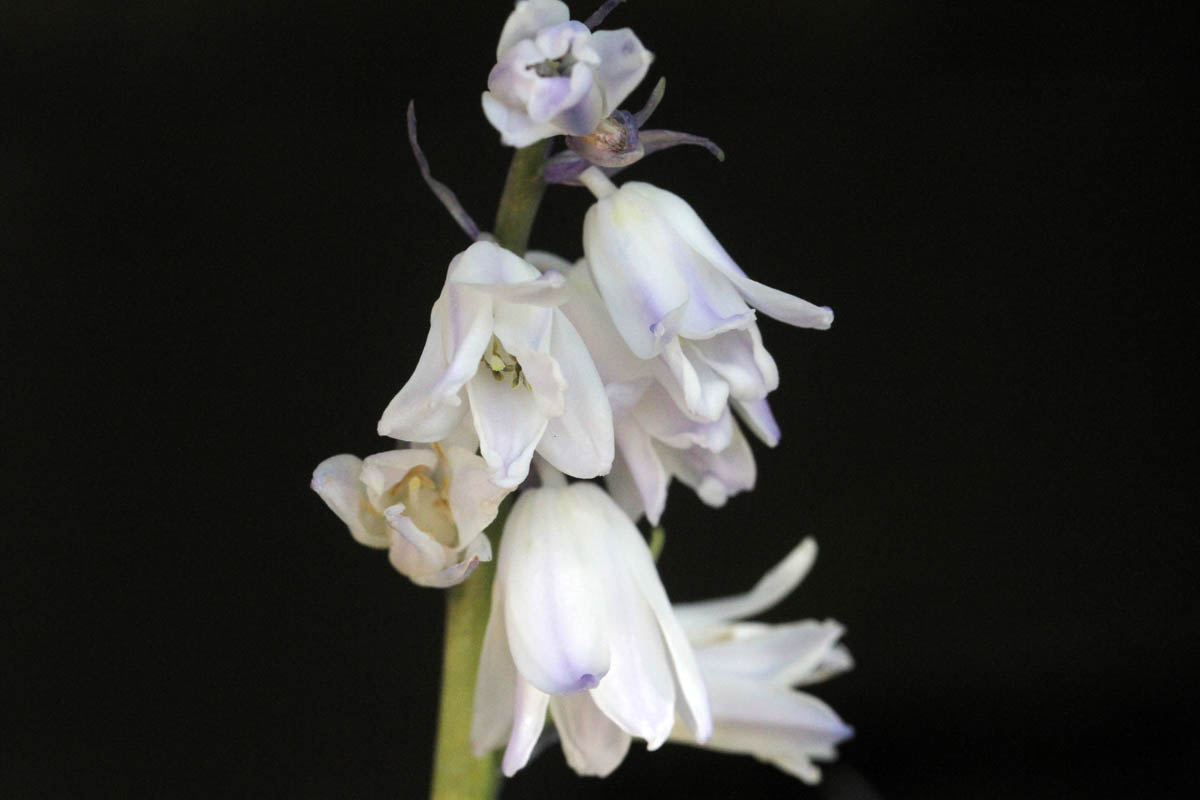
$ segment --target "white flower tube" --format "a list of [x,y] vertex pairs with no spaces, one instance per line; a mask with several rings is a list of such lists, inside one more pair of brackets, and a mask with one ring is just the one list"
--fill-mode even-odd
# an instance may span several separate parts
[[549,711],[560,734],[568,762],[580,774],[607,775],[621,762],[633,736],[645,739],[651,749],[659,747],[671,732],[677,713],[696,741],[707,741],[712,729],[708,701],[691,648],[673,614],[646,544],[628,518],[601,489],[588,483],[524,491],[515,504],[505,526],[476,686],[471,740],[478,756],[507,743],[502,768],[510,776],[526,764]]
[[570,20],[568,6],[557,0],[521,0],[507,20],[497,48],[497,62],[488,78],[488,90],[482,94],[483,110],[490,123],[500,132],[505,145],[521,147],[558,134],[581,136],[591,133],[600,121],[613,113],[644,77],[653,58],[630,29],[592,32],[582,23]]
[[491,545],[483,530],[495,518],[499,504],[508,491],[488,481],[488,467],[480,457],[458,446],[441,447],[435,444],[432,449],[422,448],[389,451],[368,457],[365,461],[347,453],[324,460],[314,472],[311,486],[347,526],[355,540],[369,547],[387,548],[392,565],[418,585],[444,588],[464,581],[480,562],[491,560]]
[[[712,704],[714,734],[705,747],[728,752],[745,753],[772,764],[810,784],[820,781],[821,771],[813,762],[836,759],[836,746],[854,733],[831,708],[816,698],[792,687],[814,683],[849,669],[853,663],[847,650],[837,642],[844,630],[837,622],[808,620],[781,624],[734,622],[775,605],[798,585],[815,560],[816,544],[807,538],[746,594],[674,607],[694,647]],[[672,740],[693,744],[683,724],[672,734]]]
[[689,205],[678,196],[645,183],[629,182],[617,189],[594,167],[580,177],[599,198],[586,214],[584,226],[584,250],[593,280],[620,336],[638,359],[657,359],[655,374],[689,412],[705,419],[716,419],[731,396],[740,403],[759,401],[778,385],[778,372],[756,329],[754,308],[780,321],[801,327],[828,329],[833,321],[832,311],[750,279],[736,264]]
[[448,437],[470,411],[481,454],[491,469],[491,480],[499,486],[513,488],[525,479],[535,450],[562,472],[585,479],[608,473],[613,459],[612,417],[601,381],[586,348],[571,322],[555,307],[566,299],[565,280],[559,272],[540,273],[532,264],[486,240],[475,243],[451,262],[443,290],[433,307],[429,334],[414,374],[386,408],[378,424],[379,433],[406,441],[431,442]]

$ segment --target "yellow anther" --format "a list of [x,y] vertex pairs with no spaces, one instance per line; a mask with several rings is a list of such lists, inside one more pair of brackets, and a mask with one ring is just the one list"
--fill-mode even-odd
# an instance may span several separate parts
[[508,367],[500,357],[493,353],[490,353],[485,356],[488,366],[495,372],[499,373],[504,371]]

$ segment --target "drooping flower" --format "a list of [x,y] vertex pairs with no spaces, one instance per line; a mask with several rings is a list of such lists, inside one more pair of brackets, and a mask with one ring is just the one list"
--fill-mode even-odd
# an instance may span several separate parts
[[380,453],[361,460],[351,454],[336,455],[322,462],[314,472],[311,486],[345,524],[356,541],[367,546],[389,550],[389,559],[396,569],[419,585],[444,588],[462,582],[480,562],[492,560],[491,545],[483,530],[495,518],[499,503],[508,492],[489,481],[489,470],[482,458],[459,446],[434,444],[432,448],[417,447]]
[[614,112],[644,77],[653,58],[630,29],[591,32],[585,24],[571,20],[567,5],[557,0],[521,0],[506,22],[497,49],[497,62],[488,77],[488,90],[482,94],[483,111],[506,145],[521,147],[558,134],[582,136],[592,133],[600,121]]
[[420,360],[411,378],[390,403],[379,421],[378,433],[406,441],[429,442],[444,439],[460,424],[469,409],[482,456],[491,469],[491,481],[510,489],[525,479],[535,450],[557,468],[574,477],[589,478],[608,473],[613,459],[612,417],[603,386],[585,346],[572,324],[555,306],[566,300],[565,277],[551,270],[543,275],[533,265],[489,241],[475,243],[451,262],[444,287],[431,312],[431,326]]
[[[813,684],[849,669],[853,663],[848,651],[837,642],[845,630],[837,622],[808,620],[779,624],[735,622],[775,605],[798,585],[815,561],[816,544],[807,538],[747,594],[675,606],[676,614],[694,647],[712,705],[714,733],[704,747],[721,751],[750,754],[811,784],[820,781],[821,771],[813,762],[836,759],[836,746],[854,733],[828,705],[795,687]],[[671,740],[694,744],[684,725],[677,726]]]
[[[749,342],[756,343],[749,356],[764,366],[755,372],[722,367],[722,372],[710,383],[722,403],[711,420],[688,411],[680,386],[662,359],[641,360],[630,350],[616,328],[593,283],[586,260],[573,265],[550,253],[535,252],[526,255],[539,269],[566,273],[569,299],[560,309],[575,325],[594,360],[609,397],[613,413],[616,456],[606,482],[615,499],[635,520],[644,512],[652,524],[658,524],[665,506],[669,481],[674,477],[693,489],[706,504],[719,508],[733,495],[753,488],[757,469],[748,442],[730,412],[730,403],[769,446],[777,444],[780,435],[764,399],[756,399],[777,386],[777,371],[752,322],[748,330]],[[715,338],[736,337],[748,331],[732,331]]]
[[615,500],[636,520],[643,512],[652,525],[658,524],[664,511],[670,479],[674,478],[691,488],[704,503],[712,507],[722,507],[731,496],[754,488],[757,470],[750,445],[727,409],[715,422],[696,421],[685,415],[658,384],[651,384],[629,408],[619,392],[609,391],[614,411],[614,427],[617,456],[606,482]]
[[754,308],[780,321],[802,327],[828,329],[833,321],[832,311],[750,279],[736,264],[689,205],[678,196],[645,183],[627,182],[617,189],[597,168],[590,168],[579,177],[599,198],[584,218],[584,252],[594,283],[621,337],[638,359],[657,359],[656,374],[686,410],[701,419],[717,419],[729,398],[752,427],[769,432],[775,427],[760,401],[778,385],[778,372],[756,328]]
[[633,736],[645,739],[652,750],[664,743],[678,714],[696,741],[706,741],[712,729],[707,698],[685,633],[675,619],[646,544],[630,520],[600,488],[588,482],[525,490],[514,504],[503,535],[476,686],[471,741],[477,755],[507,744],[501,768],[510,776],[526,764],[550,710],[570,765],[581,774],[606,775],[621,762]]

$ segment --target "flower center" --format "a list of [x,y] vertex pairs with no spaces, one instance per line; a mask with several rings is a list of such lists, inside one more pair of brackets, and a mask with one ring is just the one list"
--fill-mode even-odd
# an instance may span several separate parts
[[[418,465],[407,472],[402,479],[387,492],[404,506],[403,515],[409,518],[420,530],[447,547],[454,547],[457,541],[457,529],[451,513],[448,499],[449,487],[448,469],[441,470],[445,476],[440,485],[433,480],[428,466]],[[435,443],[435,450],[441,458],[440,448]]]
[[489,349],[485,351],[481,361],[492,373],[493,378],[498,381],[508,381],[514,388],[522,384],[528,386],[520,364],[517,359],[506,350],[496,336],[493,335]]
[[538,77],[544,78],[569,76],[573,67],[578,62],[571,50],[571,45],[568,45],[567,51],[561,56],[554,58],[547,58],[540,62],[525,65],[527,70],[533,70]]

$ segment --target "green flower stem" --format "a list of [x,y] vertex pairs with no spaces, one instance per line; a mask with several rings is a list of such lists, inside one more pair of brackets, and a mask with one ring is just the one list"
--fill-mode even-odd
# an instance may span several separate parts
[[[495,571],[493,563],[479,565],[469,579],[447,591],[447,599],[442,684],[431,796],[432,800],[491,800],[498,796],[500,786],[499,751],[478,759],[473,756],[470,745],[471,712],[477,668],[490,605],[490,593]],[[489,534],[498,537],[503,522],[498,518]]]
[[517,150],[514,154],[507,176],[498,209],[493,233],[498,244],[522,256],[527,248],[531,229],[546,186],[541,177],[541,173],[549,143],[543,141]]
[[[492,562],[480,565],[467,581],[448,590],[441,692],[431,800],[492,800],[498,796],[501,782],[498,751],[476,759],[470,747],[470,729],[475,681],[489,610],[495,567]],[[524,254],[545,187],[540,175],[547,151],[547,142],[540,142],[514,152],[497,213],[494,234],[498,244],[520,255]],[[496,553],[510,503],[505,501],[496,519],[486,531]]]

